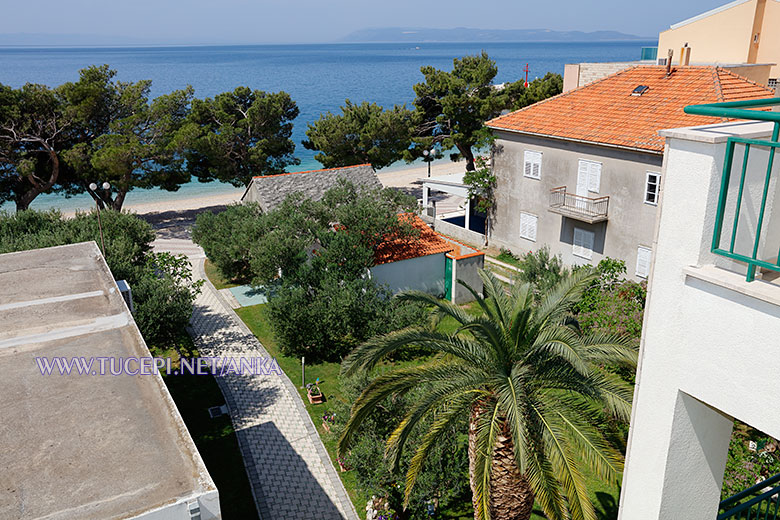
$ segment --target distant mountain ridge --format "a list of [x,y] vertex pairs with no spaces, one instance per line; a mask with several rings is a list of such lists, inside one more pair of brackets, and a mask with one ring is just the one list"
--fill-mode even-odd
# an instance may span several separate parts
[[420,28],[387,27],[389,28],[369,28],[355,31],[337,41],[358,43],[369,42],[494,42],[503,41],[512,42],[541,41],[554,42],[635,40],[651,40],[655,38],[637,36],[614,31],[596,31],[592,32],[574,31],[557,31],[545,29],[527,29],[503,30],[467,28],[463,27],[448,29]]

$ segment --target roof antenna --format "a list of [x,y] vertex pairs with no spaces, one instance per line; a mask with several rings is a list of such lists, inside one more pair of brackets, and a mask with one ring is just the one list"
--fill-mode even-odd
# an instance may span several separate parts
[[666,75],[667,77],[671,75],[671,70],[673,54],[673,49],[669,49],[668,51],[668,55],[666,65]]

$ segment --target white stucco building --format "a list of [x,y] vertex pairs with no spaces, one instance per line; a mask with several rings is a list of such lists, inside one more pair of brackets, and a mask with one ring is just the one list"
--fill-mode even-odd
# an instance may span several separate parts
[[[714,520],[718,514],[720,495],[734,418],[780,439],[780,415],[777,411],[777,397],[780,393],[780,294],[778,254],[780,240],[780,157],[770,158],[777,146],[779,123],[737,121],[706,126],[662,131],[666,144],[662,175],[661,207],[653,247],[655,252],[651,273],[620,506],[619,520],[681,519],[690,520]],[[755,281],[750,281],[750,263],[758,264]],[[746,138],[763,141],[747,143],[751,149],[745,163]],[[765,112],[760,116],[780,118],[780,114]],[[726,511],[717,518],[737,518]],[[723,165],[732,155],[730,169]],[[733,145],[733,155],[726,152]]]

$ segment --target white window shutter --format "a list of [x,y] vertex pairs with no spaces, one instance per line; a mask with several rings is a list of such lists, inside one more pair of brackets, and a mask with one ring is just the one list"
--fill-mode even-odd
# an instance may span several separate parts
[[520,234],[521,238],[524,238],[532,241],[536,241],[537,229],[537,224],[538,218],[534,215],[529,214],[525,213],[520,213]]
[[600,184],[601,172],[602,164],[597,162],[591,162],[589,166],[588,185],[588,190],[591,192],[598,193],[600,189]]
[[652,255],[652,249],[640,246],[637,251],[637,255],[636,276],[643,278],[647,278],[649,275],[651,261]]
[[531,178],[540,179],[542,152],[526,151],[524,153],[524,176]]

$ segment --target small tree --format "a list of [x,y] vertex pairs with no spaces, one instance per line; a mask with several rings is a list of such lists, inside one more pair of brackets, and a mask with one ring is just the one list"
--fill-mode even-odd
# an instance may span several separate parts
[[340,115],[328,113],[321,116],[319,120],[309,124],[306,134],[308,139],[302,142],[304,148],[320,151],[314,157],[327,168],[369,163],[376,169],[385,167],[403,158],[410,145],[413,125],[411,112],[404,107],[396,106],[389,110],[385,110],[377,104],[365,102],[356,105],[347,99]]
[[475,162],[476,168],[471,171],[467,171],[462,182],[468,186],[468,198],[474,202],[474,210],[486,214],[486,231],[485,233],[486,241],[489,234],[490,224],[490,217],[493,211],[495,204],[494,190],[496,183],[496,178],[489,163],[482,157],[476,157]]
[[624,260],[608,258],[601,260],[596,268],[598,277],[585,292],[579,306],[578,319],[583,329],[597,333],[617,333],[627,335],[639,339],[641,335],[645,302],[647,290],[645,282],[639,283],[625,279],[626,268]]
[[319,202],[292,195],[281,205],[268,213],[260,213],[256,206],[232,206],[219,215],[198,217],[192,237],[201,244],[224,276],[251,280],[254,285],[276,285],[269,303],[269,317],[282,351],[287,354],[306,355],[307,359],[337,359],[361,341],[396,326],[406,326],[419,318],[419,313],[408,312],[390,299],[390,294],[366,275],[373,263],[376,250],[385,239],[412,236],[416,230],[404,219],[399,219],[398,212],[416,207],[416,199],[395,190],[364,191],[345,181],[326,192]]
[[531,284],[534,288],[534,292],[537,298],[541,298],[545,294],[553,287],[570,274],[569,269],[564,265],[560,255],[552,255],[549,250],[549,247],[545,245],[535,252],[530,251],[521,257],[519,263],[520,271],[518,275],[519,280]]
[[[362,424],[349,451],[343,458],[344,464],[349,467],[359,486],[369,494],[375,494],[386,501],[392,518],[422,520],[431,518],[427,511],[428,502],[435,502],[437,512],[461,500],[468,492],[468,438],[465,426],[449,425],[446,429],[447,433],[433,449],[420,474],[408,505],[404,508],[404,496],[405,476],[413,454],[406,451],[396,468],[385,456],[386,440],[398,426],[404,416],[429,394],[430,387],[420,386],[406,394],[386,399],[377,405]],[[370,384],[370,379],[364,375],[340,379],[344,399],[331,403],[329,412],[335,413],[335,425],[331,434],[337,436],[341,434],[350,415],[350,404],[357,400],[361,393]],[[432,425],[425,418],[421,427],[412,432],[409,442],[415,444],[421,442],[425,431]],[[465,424],[468,418],[464,415],[461,424]]]
[[489,143],[492,138],[491,131],[484,126],[484,122],[500,113],[502,100],[494,86],[493,82],[498,70],[493,60],[483,51],[479,56],[467,56],[455,60],[452,72],[440,71],[428,65],[420,69],[426,80],[414,86],[416,97],[414,102],[418,124],[413,138],[417,144],[409,153],[408,158],[418,157],[424,149],[428,149],[436,143],[440,143],[443,149],[458,149],[451,157],[454,161],[460,158],[466,159],[466,170],[475,170],[475,160],[473,150]]
[[300,160],[293,156],[295,146],[291,138],[293,121],[299,114],[298,108],[287,92],[269,93],[238,86],[234,91],[219,94],[213,98],[193,100],[188,124],[183,131],[182,137],[187,139],[186,159],[192,173],[202,181],[218,180],[239,187],[247,186],[253,176],[283,173],[287,166],[299,164]]

